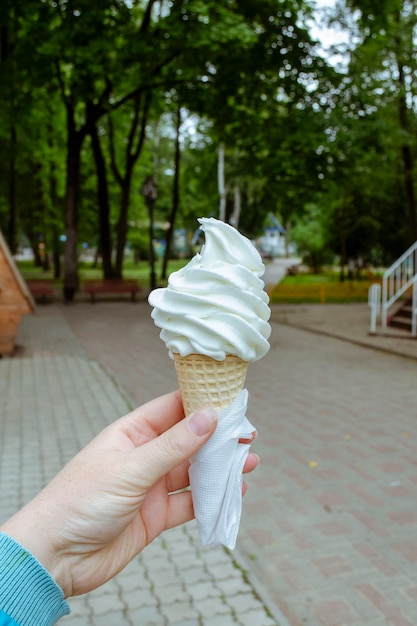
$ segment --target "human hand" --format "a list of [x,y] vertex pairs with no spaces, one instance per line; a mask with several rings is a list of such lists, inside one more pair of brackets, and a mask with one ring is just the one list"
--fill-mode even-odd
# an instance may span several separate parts
[[[2,532],[9,534],[36,556],[61,587],[66,597],[82,594],[98,587],[114,576],[162,531],[186,522],[194,517],[191,493],[185,490],[189,485],[188,471],[190,458],[210,438],[216,427],[216,414],[211,408],[196,412],[185,419],[180,394],[175,392],[149,402],[106,428],[70,461],[42,492],[0,528]],[[249,454],[243,472],[253,471],[258,461],[255,454]]]

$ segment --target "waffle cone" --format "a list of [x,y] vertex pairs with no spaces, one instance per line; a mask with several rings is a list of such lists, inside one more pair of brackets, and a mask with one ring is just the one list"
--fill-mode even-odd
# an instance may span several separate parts
[[218,410],[224,408],[229,405],[244,387],[248,363],[233,355],[227,355],[223,361],[218,361],[205,355],[193,354],[183,357],[175,353],[174,358],[177,376],[186,415],[198,409],[209,405]]

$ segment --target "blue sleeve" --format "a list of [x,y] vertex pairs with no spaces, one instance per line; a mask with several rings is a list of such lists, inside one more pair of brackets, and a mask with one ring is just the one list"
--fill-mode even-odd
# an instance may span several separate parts
[[0,626],[19,626],[16,622],[5,613],[1,610],[0,611]]
[[70,612],[68,603],[64,599],[62,591],[48,572],[35,557],[11,537],[0,532],[0,626],[52,626],[62,617]]

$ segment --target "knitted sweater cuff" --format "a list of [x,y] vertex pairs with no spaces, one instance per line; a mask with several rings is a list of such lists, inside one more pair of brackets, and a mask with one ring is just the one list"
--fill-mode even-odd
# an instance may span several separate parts
[[14,620],[20,626],[52,626],[62,617],[70,612],[69,605],[64,599],[62,591],[49,573],[33,555],[17,542],[6,534],[0,532],[0,609]]

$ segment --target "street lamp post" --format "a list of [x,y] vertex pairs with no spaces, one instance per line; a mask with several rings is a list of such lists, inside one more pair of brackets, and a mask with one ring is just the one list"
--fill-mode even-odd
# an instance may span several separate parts
[[149,252],[150,274],[150,290],[156,289],[155,255],[153,242],[154,238],[154,209],[157,196],[157,186],[152,176],[148,176],[145,180],[142,187],[142,195],[143,195],[148,209],[149,217]]

